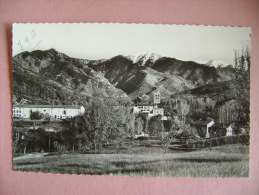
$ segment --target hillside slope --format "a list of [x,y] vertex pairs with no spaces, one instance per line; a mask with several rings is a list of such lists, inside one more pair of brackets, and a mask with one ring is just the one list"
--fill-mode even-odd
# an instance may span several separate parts
[[128,96],[133,100],[140,96],[147,96],[151,100],[153,91],[158,90],[162,93],[162,98],[167,98],[172,95],[181,93],[206,84],[231,80],[233,77],[233,69],[231,66],[217,67],[201,64],[191,61],[182,61],[174,58],[166,57],[156,54],[148,52],[126,56],[119,55],[109,59],[96,60],[76,59],[68,56],[53,49],[45,51],[24,52],[17,55],[13,58],[13,66],[14,74],[13,78],[14,94],[15,101],[19,102],[23,99],[27,99],[30,103],[67,104],[76,104],[85,102],[92,98],[101,97],[115,97]]
[[71,58],[52,49],[47,51],[41,51],[25,52],[18,55],[13,58],[13,85],[14,97],[17,103],[24,99],[28,100],[28,103],[51,104],[83,104],[90,99],[94,97],[107,97],[112,96],[117,97],[123,95],[127,95],[122,91],[114,87],[110,82],[99,73],[95,72],[85,64],[89,61]]

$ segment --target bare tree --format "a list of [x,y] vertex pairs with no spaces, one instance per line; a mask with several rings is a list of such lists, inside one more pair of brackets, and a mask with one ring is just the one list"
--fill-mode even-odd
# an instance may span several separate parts
[[173,124],[172,126],[168,132],[167,133],[163,127],[162,130],[159,135],[159,138],[163,146],[163,162],[165,159],[165,155],[167,152],[171,143],[174,138],[176,134],[176,130]]
[[59,158],[58,159],[59,162],[61,158],[61,155],[65,153],[66,151],[66,146],[62,144],[59,144],[56,140],[54,143],[54,146],[57,152]]
[[181,116],[181,119],[185,125],[186,120],[186,116],[189,112],[190,110],[190,106],[187,101],[182,99],[180,102],[179,108],[178,109]]

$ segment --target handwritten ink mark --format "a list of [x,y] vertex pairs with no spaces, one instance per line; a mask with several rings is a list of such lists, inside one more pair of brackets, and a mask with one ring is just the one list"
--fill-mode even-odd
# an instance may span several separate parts
[[30,42],[28,36],[25,37],[25,42],[29,44],[30,46]]
[[36,35],[35,31],[34,33],[35,29],[33,29],[30,34],[31,34],[31,38],[33,39]]
[[18,45],[20,46],[20,50],[24,51],[24,49],[22,45],[20,40],[19,39]]
[[38,42],[31,50],[31,51],[35,49],[42,41],[42,40]]

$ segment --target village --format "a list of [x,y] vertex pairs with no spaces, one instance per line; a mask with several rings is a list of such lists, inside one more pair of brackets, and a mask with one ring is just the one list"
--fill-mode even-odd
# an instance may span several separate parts
[[[224,153],[231,150],[236,147],[243,151],[249,143],[249,135],[244,128],[237,134],[235,123],[224,125],[212,119],[204,121],[198,120],[190,124],[183,124],[178,116],[170,116],[164,112],[166,108],[161,107],[161,94],[157,90],[153,96],[153,103],[140,102],[131,106],[116,106],[112,108],[102,109],[97,114],[95,113],[99,108],[99,104],[93,107],[90,112],[83,106],[53,105],[14,105],[13,109],[14,127],[13,131],[14,157],[14,169],[24,171],[58,172],[82,174],[95,174],[104,175],[108,174],[117,175],[132,174],[141,176],[147,174],[147,172],[157,175],[174,177],[179,175],[188,176],[182,173],[181,168],[175,170],[170,167],[177,166],[181,167],[183,162],[176,159],[190,159],[190,163],[185,165],[186,169],[192,171],[192,166],[206,167],[208,162],[203,158],[216,158],[211,163],[217,163],[221,161],[222,168],[218,169],[223,175],[229,172],[225,164],[229,163],[227,158],[236,158],[237,154],[232,153],[226,157],[226,161],[218,159],[218,154],[219,150]],[[110,122],[119,124],[124,121],[126,126],[132,124],[134,129],[125,135],[125,129],[112,124],[110,128],[114,128],[115,132],[108,132],[111,130],[104,124],[100,124],[102,128],[92,127],[93,123],[107,120],[108,125]],[[208,171],[200,167],[200,174],[206,176],[215,176],[215,172],[214,168]],[[110,118],[111,111],[117,112],[114,118]],[[153,163],[154,159],[158,159],[156,163],[150,167],[149,163]],[[98,120],[99,114],[104,114]],[[83,117],[89,115],[89,119]],[[91,112],[95,116],[90,116]],[[69,168],[75,166],[79,168]],[[248,168],[244,166],[244,171]],[[100,159],[97,163],[96,158]],[[116,122],[119,117],[120,121]],[[88,123],[89,127],[85,127]],[[246,175],[246,171],[242,174]]]
[[[229,143],[226,138],[233,139],[232,143],[240,141],[233,141],[237,135],[240,136],[247,136],[247,129],[239,127],[239,131],[235,130],[236,126],[234,122],[227,124],[220,123],[210,118],[206,120],[198,120],[188,124],[184,124],[180,121],[178,116],[169,116],[165,114],[164,108],[160,107],[161,103],[161,95],[159,91],[155,91],[153,94],[153,103],[149,104],[146,102],[138,102],[137,104],[130,106],[130,112],[134,117],[134,130],[126,137],[135,140],[161,140],[160,146],[163,141],[160,136],[167,137],[169,144],[168,148],[177,149],[177,147],[185,148],[202,147],[211,147],[213,139],[215,140],[216,146]],[[25,154],[29,151],[34,152],[47,151],[52,152],[56,150],[54,144],[59,140],[50,139],[55,137],[54,134],[60,133],[63,131],[60,125],[65,121],[85,114],[86,108],[83,106],[76,105],[72,106],[68,105],[14,105],[13,109],[14,127],[14,141],[17,143],[25,143],[27,138],[37,130],[45,131],[48,135],[49,139],[42,148],[31,148],[28,150],[29,145],[19,147],[24,147],[17,150]],[[218,140],[222,139],[226,140],[219,144]],[[155,122],[151,122],[155,119],[159,119]],[[174,142],[179,144],[175,146]],[[172,123],[175,125],[173,129]],[[80,150],[80,146],[76,147]],[[73,145],[73,151],[75,148]]]

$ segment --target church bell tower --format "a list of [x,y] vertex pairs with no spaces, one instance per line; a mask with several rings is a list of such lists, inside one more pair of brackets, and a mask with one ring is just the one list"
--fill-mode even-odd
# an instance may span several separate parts
[[160,104],[161,98],[160,92],[158,91],[157,90],[154,94],[154,104]]

